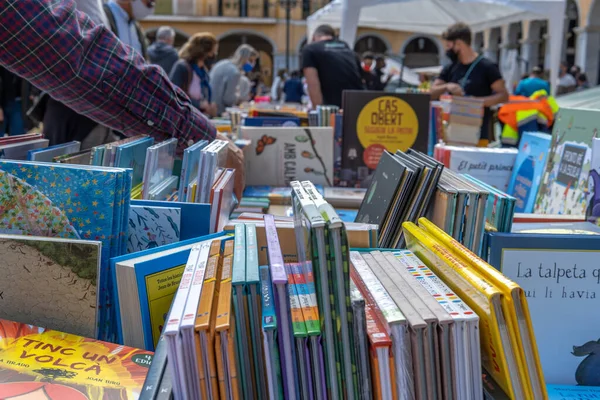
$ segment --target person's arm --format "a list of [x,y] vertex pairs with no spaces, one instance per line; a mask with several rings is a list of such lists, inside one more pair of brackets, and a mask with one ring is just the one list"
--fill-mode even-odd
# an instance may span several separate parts
[[517,86],[515,90],[514,94],[518,96],[523,96],[523,81],[520,81]]
[[178,138],[178,151],[182,152],[189,144],[202,139],[214,140],[217,130],[190,102],[184,92],[174,86],[160,67],[146,64],[141,56],[124,45],[105,27],[95,25],[85,14],[76,11],[73,0],[54,1],[50,0],[0,0],[0,65],[28,80],[34,85],[79,113],[129,136],[140,134],[150,134],[159,140],[174,137]]
[[306,79],[309,97],[313,108],[323,104],[323,99],[319,77],[318,72],[315,68],[310,67],[304,69],[304,75]]
[[490,63],[486,70],[487,76],[487,81],[490,82],[490,87],[493,94],[482,98],[484,102],[484,106],[488,107],[507,102],[509,98],[509,94],[504,80],[498,66],[494,63]]
[[489,107],[507,102],[509,98],[509,94],[506,88],[505,81],[503,79],[499,79],[491,85],[491,90],[492,88],[493,94],[479,99],[483,99],[485,107]]

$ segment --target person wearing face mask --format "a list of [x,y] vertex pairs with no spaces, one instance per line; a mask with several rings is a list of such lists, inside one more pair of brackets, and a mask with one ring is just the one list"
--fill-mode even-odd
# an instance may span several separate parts
[[184,44],[179,53],[180,60],[173,67],[170,74],[170,78],[172,82],[186,92],[195,106],[208,116],[215,117],[217,112],[216,105],[212,101],[212,90],[209,79],[209,73],[205,65],[206,59],[214,59],[218,49],[218,45],[217,40],[213,34],[205,32],[195,34]]
[[498,66],[493,62],[475,52],[471,46],[472,40],[472,33],[470,27],[463,23],[458,23],[448,28],[442,37],[446,44],[446,55],[452,63],[444,67],[440,75],[434,82],[431,88],[431,95],[434,100],[438,99],[441,95],[446,93],[457,96],[468,96],[483,99],[484,105],[484,113],[480,138],[484,140],[493,140],[492,133],[492,113],[490,107],[506,102],[508,98],[508,92]]
[[239,95],[238,86],[243,73],[248,74],[253,70],[259,53],[251,46],[245,44],[238,47],[232,58],[219,61],[215,64],[210,73],[210,79],[212,86],[212,95],[217,107],[217,116],[225,112],[227,107],[231,107],[239,104],[242,100]]
[[153,14],[155,7],[155,0],[111,0],[103,6],[112,31],[118,36],[120,40],[131,47],[139,53],[146,59],[148,59],[147,50],[147,45],[143,31],[138,22]]

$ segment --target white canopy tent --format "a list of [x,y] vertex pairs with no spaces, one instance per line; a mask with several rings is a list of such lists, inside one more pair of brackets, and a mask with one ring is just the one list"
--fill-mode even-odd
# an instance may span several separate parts
[[547,19],[550,44],[550,75],[552,84],[557,81],[564,30],[564,22],[565,0],[374,0],[335,0],[316,12],[307,19],[308,37],[311,38],[314,31],[319,25],[327,24],[340,29],[340,38],[348,43],[354,43],[358,26],[364,27],[436,35],[441,35],[447,27],[459,21],[467,23],[474,32],[525,20]]

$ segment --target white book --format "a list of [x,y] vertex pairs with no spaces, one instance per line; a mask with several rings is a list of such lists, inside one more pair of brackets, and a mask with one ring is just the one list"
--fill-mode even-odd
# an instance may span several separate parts
[[199,245],[192,248],[177,291],[173,300],[169,314],[164,329],[163,334],[167,342],[169,365],[173,379],[173,390],[175,398],[183,400],[192,400],[188,395],[186,390],[185,361],[183,345],[179,332],[182,319],[190,288],[202,247]]
[[390,255],[397,258],[420,285],[426,289],[450,315],[454,320],[457,327],[456,334],[454,370],[458,372],[457,377],[457,398],[468,400],[482,400],[483,394],[481,375],[481,357],[479,329],[479,316],[464,302],[412,252],[407,250],[399,250],[391,253]]
[[291,181],[300,180],[309,180],[319,185],[328,186],[333,186],[333,173],[334,133],[332,127],[240,127],[242,137],[251,141],[250,149],[245,152],[246,168],[246,185],[255,185],[288,186]]

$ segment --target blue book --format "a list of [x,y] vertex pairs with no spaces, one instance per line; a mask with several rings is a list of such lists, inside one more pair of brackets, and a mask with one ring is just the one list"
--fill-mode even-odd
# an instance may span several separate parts
[[153,207],[180,208],[181,212],[180,240],[182,241],[195,238],[209,234],[210,224],[210,204],[162,201],[146,200],[131,200],[130,204],[138,206]]
[[76,153],[80,151],[81,143],[77,141],[73,141],[67,143],[59,144],[45,148],[34,149],[28,151],[28,160],[30,161],[53,162],[54,157],[56,157],[68,154]]
[[248,117],[244,119],[244,126],[261,127],[300,127],[300,119],[296,117]]
[[154,144],[154,139],[150,137],[146,137],[132,142],[122,144],[116,148],[116,154],[114,166],[124,168],[130,168],[133,170],[132,177],[132,186],[134,187],[142,183],[147,148]]
[[548,400],[572,400],[595,399],[600,399],[600,387],[596,386],[578,386],[556,385],[552,385],[547,385],[548,395]]
[[206,147],[209,142],[205,140],[202,140],[184,150],[181,173],[179,184],[178,197],[179,201],[185,201],[187,194],[189,184],[197,177],[200,164],[201,163],[202,149]]
[[520,213],[532,213],[540,184],[546,165],[547,158],[550,148],[552,136],[542,133],[525,132],[522,137],[520,143],[519,150],[512,173],[508,189],[508,194],[516,198],[515,207],[515,212]]
[[600,269],[598,265],[600,254],[600,237],[596,234],[575,234],[493,233],[488,235],[490,250],[490,264],[522,288],[526,296],[531,323],[534,331],[545,381],[554,384],[588,386],[600,386],[600,368],[598,364],[600,320],[597,316],[597,305],[600,298]]
[[[111,272],[112,302],[116,311],[114,320],[110,322],[116,332],[116,342],[124,345],[124,337],[121,313],[121,306],[117,276],[117,264],[132,264],[135,273],[136,287],[139,299],[143,334],[143,338],[133,338],[142,342],[136,343],[138,348],[145,348],[154,352],[155,345],[160,337],[160,330],[155,328],[159,327],[162,321],[155,322],[151,318],[158,319],[163,315],[160,311],[166,309],[164,314],[168,314],[168,308],[171,302],[170,300],[161,302],[161,298],[148,293],[148,286],[154,281],[157,292],[161,290],[160,285],[169,285],[169,282],[173,282],[173,277],[169,278],[169,271],[176,273],[178,267],[185,266],[191,249],[194,245],[203,241],[223,237],[223,233],[208,235],[113,258],[110,260]],[[128,290],[122,286],[121,290]]]

